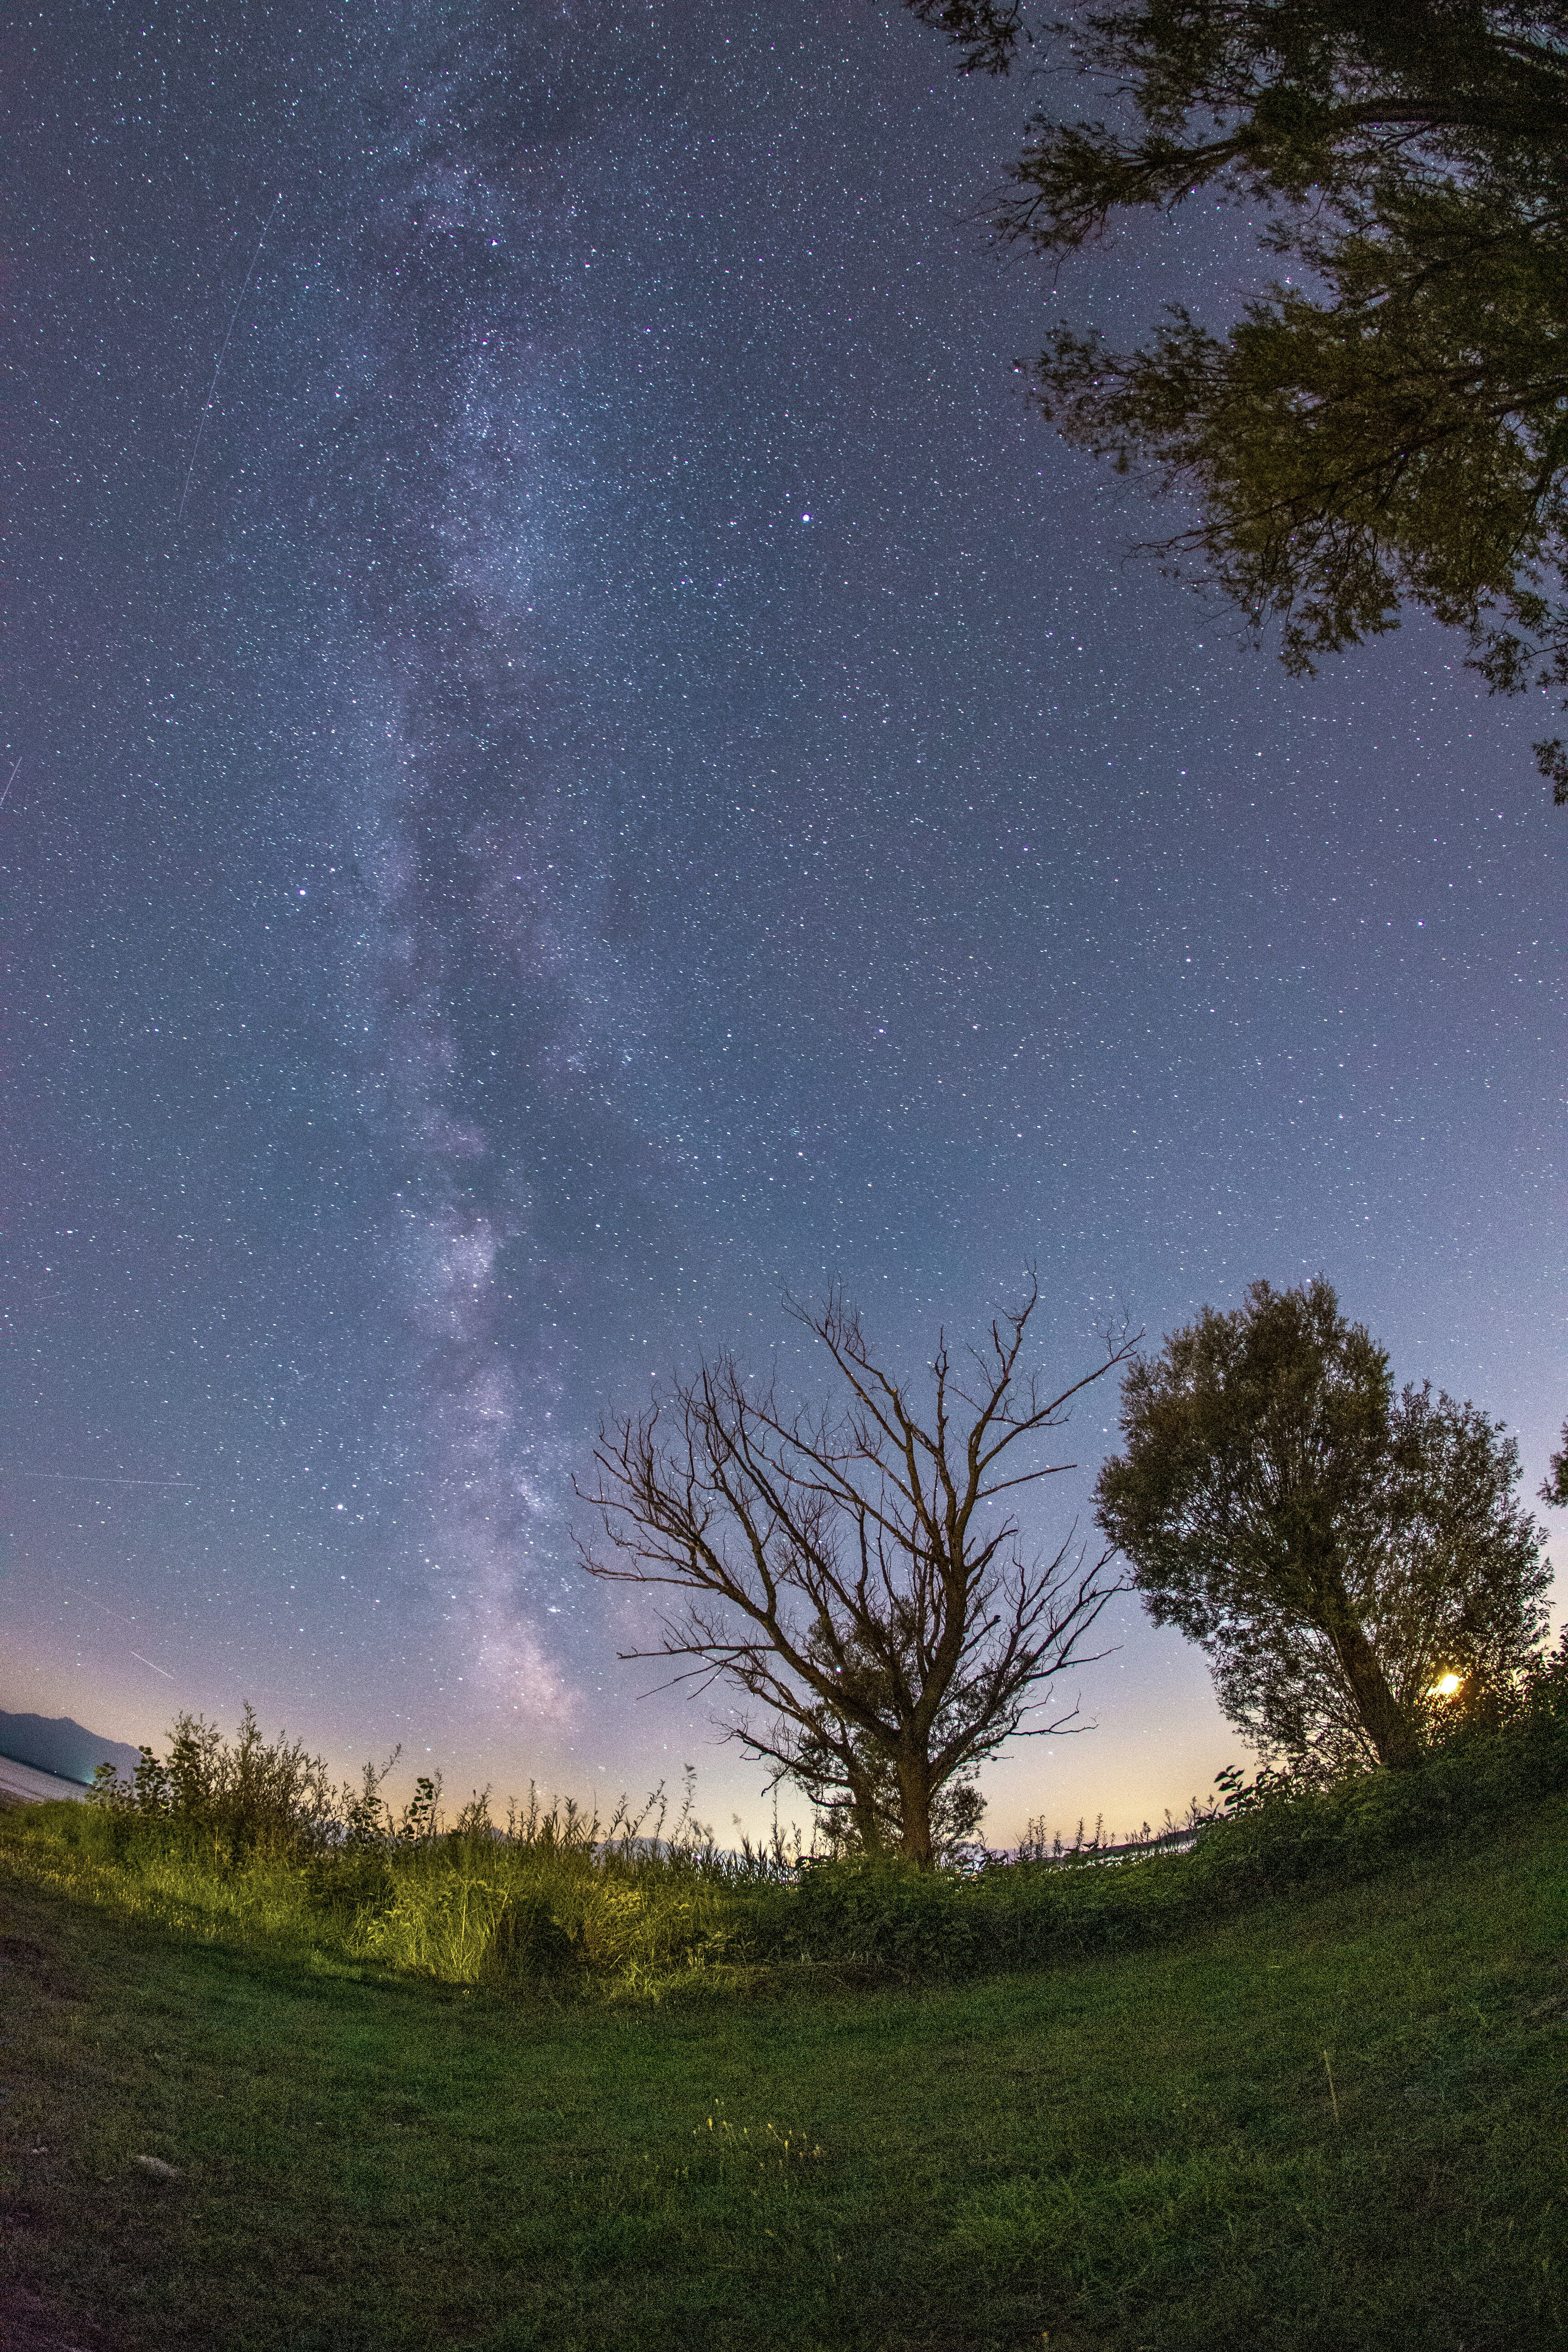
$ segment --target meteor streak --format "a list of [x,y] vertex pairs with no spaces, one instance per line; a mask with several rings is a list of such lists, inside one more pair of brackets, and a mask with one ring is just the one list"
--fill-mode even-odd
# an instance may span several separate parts
[[205,424],[213,404],[218,378],[246,294],[258,261],[265,239],[282,200],[280,192],[263,227],[235,305],[223,342],[218,352],[206,400],[198,424],[176,517],[176,529],[182,524]]

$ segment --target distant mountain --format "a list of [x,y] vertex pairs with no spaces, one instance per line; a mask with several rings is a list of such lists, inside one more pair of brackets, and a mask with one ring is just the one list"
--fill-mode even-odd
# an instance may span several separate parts
[[0,1756],[82,1784],[89,1784],[100,1762],[110,1761],[121,1776],[132,1772],[139,1759],[136,1748],[100,1737],[69,1718],[47,1718],[31,1714],[0,1712]]

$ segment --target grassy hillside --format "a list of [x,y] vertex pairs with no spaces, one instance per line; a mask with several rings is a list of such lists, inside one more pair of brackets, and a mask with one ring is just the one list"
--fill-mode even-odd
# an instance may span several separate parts
[[812,1970],[692,1970],[658,2003],[450,1985],[185,1910],[114,1896],[106,1867],[51,1852],[41,1814],[0,1821],[6,2002],[6,2278],[14,2342],[124,2352],[435,2352],[438,2348],[741,2352],[977,2352],[985,2346],[1163,2352],[1479,2352],[1563,2342],[1568,1801],[1542,1799],[1508,1832],[1425,1843],[1402,1864],[1350,1884],[1283,1892],[1153,1945],[952,1983],[815,1986]]

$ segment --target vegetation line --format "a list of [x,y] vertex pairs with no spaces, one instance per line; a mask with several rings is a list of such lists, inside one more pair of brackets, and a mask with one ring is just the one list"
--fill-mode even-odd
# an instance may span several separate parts
[[341,1791],[297,1743],[265,1740],[248,1709],[233,1743],[199,1720],[182,1717],[167,1759],[147,1752],[131,1781],[104,1773],[90,1802],[26,1808],[0,1822],[0,1851],[20,1876],[156,1923],[184,1937],[289,1946],[353,1967],[611,2004],[754,1994],[793,1982],[960,1980],[1164,1944],[1274,1895],[1358,1881],[1461,1832],[1495,1836],[1531,1803],[1568,1787],[1568,1643],[1526,1674],[1489,1727],[1465,1724],[1400,1769],[1351,1769],[1324,1784],[1282,1771],[1222,1776],[1223,1793],[1185,1853],[1144,1847],[1109,1867],[1097,1842],[1055,1854],[1039,1842],[1016,1857],[981,1855],[965,1867],[930,1868],[890,1853],[814,1854],[784,1843],[724,1853],[695,1815],[690,1779],[674,1815],[663,1792],[638,1816],[621,1810],[609,1825],[569,1804],[544,1806],[536,1793],[498,1822],[480,1795],[447,1822],[434,1778],[395,1817],[380,1796],[385,1769]]

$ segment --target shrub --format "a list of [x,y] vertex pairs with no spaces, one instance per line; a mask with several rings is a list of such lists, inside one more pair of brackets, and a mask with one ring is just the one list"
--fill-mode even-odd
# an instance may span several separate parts
[[213,1843],[235,1863],[256,1852],[314,1852],[342,1837],[351,1793],[336,1791],[323,1761],[282,1733],[270,1744],[264,1739],[248,1702],[232,1746],[215,1726],[186,1712],[175,1719],[166,1760],[144,1746],[132,1779],[121,1780],[108,1764],[98,1768],[89,1801],[110,1815],[175,1823],[191,1839]]
[[785,1906],[769,1906],[783,1924],[791,1955],[809,1959],[867,1962],[904,1979],[962,1972],[972,1965],[974,1955],[974,1906],[965,1900],[964,1881],[954,1874],[925,1870],[895,1855],[869,1855],[805,1859]]

